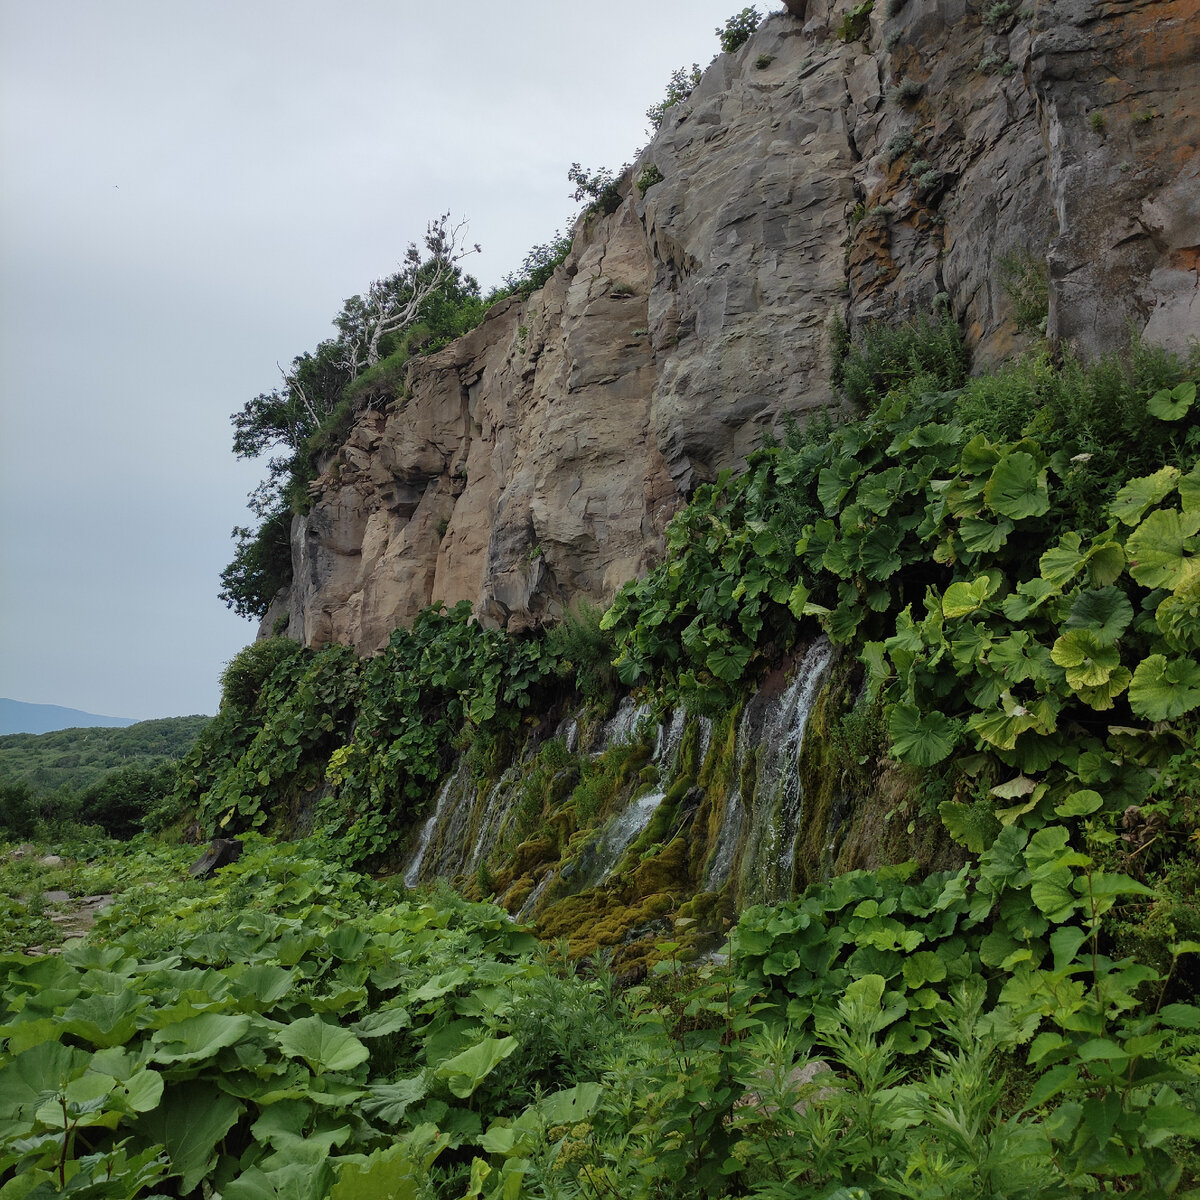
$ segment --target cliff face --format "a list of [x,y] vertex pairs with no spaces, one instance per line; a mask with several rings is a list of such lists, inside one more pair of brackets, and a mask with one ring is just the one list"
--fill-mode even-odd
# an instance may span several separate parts
[[[1200,5],[1194,0],[1038,0],[1030,6],[957,0],[887,1],[856,25],[847,0],[794,0],[735,54],[718,57],[688,100],[675,106],[624,182],[621,208],[579,224],[571,256],[548,285],[525,301],[506,300],[470,335],[411,366],[407,392],[384,412],[366,412],[314,487],[315,507],[293,525],[294,583],[266,617],[265,630],[286,613],[289,634],[314,646],[338,640],[370,653],[430,602],[471,600],[480,619],[516,630],[555,616],[576,597],[602,602],[661,553],[664,525],[692,488],[743,458],[778,420],[835,404],[828,382],[831,323],[838,317],[853,331],[871,320],[925,312],[944,294],[980,363],[1019,349],[1010,294],[1013,277],[1049,272],[1048,336],[1086,358],[1116,348],[1134,331],[1178,348],[1200,332]],[[634,183],[649,166],[663,177],[642,194]]]

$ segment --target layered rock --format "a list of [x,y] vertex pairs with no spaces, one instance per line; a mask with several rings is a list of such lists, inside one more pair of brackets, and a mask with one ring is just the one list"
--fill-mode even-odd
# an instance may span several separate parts
[[1132,329],[1177,347],[1200,331],[1200,189],[1197,178],[1200,119],[1200,18],[1196,0],[1042,0],[1018,14],[1017,4],[889,0],[867,16],[843,0],[796,0],[732,55],[716,58],[689,99],[669,109],[661,130],[623,180],[623,203],[613,214],[582,219],[568,260],[540,293],[503,302],[469,336],[411,366],[406,392],[384,412],[366,412],[316,484],[313,510],[293,525],[294,583],[263,624],[287,613],[289,634],[313,645],[340,640],[369,653],[429,602],[471,600],[480,619],[516,630],[556,617],[577,597],[601,602],[660,555],[666,522],[695,486],[743,460],[768,428],[837,403],[828,385],[831,329],[928,311],[941,296],[963,328],[980,364],[1020,348],[1010,295],[1013,274],[1049,272],[1048,336],[1087,358],[1120,344]]

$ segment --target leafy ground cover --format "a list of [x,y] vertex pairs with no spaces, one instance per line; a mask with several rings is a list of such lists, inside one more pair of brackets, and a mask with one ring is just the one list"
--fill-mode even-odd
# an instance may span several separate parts
[[[252,646],[225,673],[223,708],[181,770],[176,815],[249,836],[250,851],[211,885],[148,873],[100,918],[90,937],[54,957],[4,956],[0,1072],[0,1200],[56,1194],[266,1197],[797,1197],[808,1200],[978,1196],[1197,1195],[1200,919],[1198,915],[1200,478],[1195,365],[1143,347],[1088,369],[1039,354],[973,380],[943,318],[866,337],[840,366],[868,411],[853,424],[796,431],[698,494],[671,526],[664,565],[623,590],[603,620],[555,641],[479,631],[462,611],[428,613],[367,665],[337,646],[313,653],[279,640]],[[571,963],[488,905],[356,876],[345,864],[394,859],[456,752],[467,749],[485,777],[503,758],[524,718],[571,688],[602,688],[605,633],[615,639],[616,672],[653,702],[715,712],[714,746],[760,675],[819,628],[842,650],[842,675],[866,684],[828,728],[824,774],[852,780],[871,804],[872,756],[886,751],[920,805],[963,844],[966,865],[920,878],[910,864],[837,875],[787,903],[743,912],[722,965],[684,965],[690,917],[681,916],[644,984],[620,993],[602,962]],[[617,781],[545,745],[523,780],[516,855],[555,837],[548,805],[603,810]],[[315,830],[306,848],[272,847],[252,831],[302,824]],[[693,750],[688,778],[708,778]]]
[[[469,903],[446,891],[415,895],[251,835],[245,855],[207,883],[157,869],[174,854],[136,847],[156,865],[98,920],[93,933],[56,956],[0,955],[0,1196],[414,1197],[834,1197],[1168,1195],[1194,1181],[1200,1008],[1169,997],[1171,974],[1104,954],[1104,927],[1127,884],[1076,854],[1067,869],[1088,880],[1085,919],[1051,924],[1010,899],[1045,882],[1048,844],[1009,829],[975,867],[917,882],[902,869],[843,876],[786,905],[749,911],[734,932],[728,964],[685,969],[670,942],[647,984],[620,994],[601,962],[571,965],[492,905]],[[1021,910],[1023,953],[1002,955]],[[1171,963],[1200,946],[1175,945]]]

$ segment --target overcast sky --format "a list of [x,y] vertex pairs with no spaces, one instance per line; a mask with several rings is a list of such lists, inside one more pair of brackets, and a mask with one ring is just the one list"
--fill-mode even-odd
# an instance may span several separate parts
[[393,269],[430,218],[446,210],[470,219],[470,238],[484,247],[469,267],[486,287],[518,267],[527,250],[568,226],[576,208],[565,176],[570,164],[619,166],[646,141],[645,108],[661,98],[674,67],[709,61],[719,48],[713,30],[742,5],[736,0],[608,0],[604,5],[468,0],[442,5],[399,0],[0,0],[0,696],[135,718],[215,712],[221,667],[255,632],[217,599],[220,571],[232,556],[231,528],[249,521],[244,499],[263,472],[231,455],[229,414],[278,382],[277,366],[327,337],[341,301]]

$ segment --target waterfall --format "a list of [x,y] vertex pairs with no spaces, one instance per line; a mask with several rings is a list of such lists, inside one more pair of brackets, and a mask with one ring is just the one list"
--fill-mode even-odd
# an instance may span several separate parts
[[502,831],[511,807],[510,801],[515,785],[521,776],[522,763],[518,761],[512,764],[489,790],[482,808],[479,832],[470,857],[465,866],[468,871],[476,868],[495,844]]
[[603,828],[598,839],[589,850],[589,857],[592,865],[584,879],[581,890],[599,884],[611,874],[628,848],[649,824],[655,812],[665,797],[665,792],[655,791],[633,801],[623,810],[608,821]]
[[[745,811],[741,796],[741,778],[746,754],[751,743],[750,726],[752,706],[748,705],[743,713],[737,735],[731,787],[726,799],[725,808],[716,846],[711,854],[703,885],[705,891],[717,891],[727,882],[742,833]],[[709,720],[706,741],[711,742],[712,724]]]
[[640,723],[649,717],[651,710],[648,705],[636,705],[631,695],[622,699],[614,716],[606,723],[599,753],[611,747],[635,741]]
[[833,657],[833,647],[823,635],[810,647],[797,674],[796,694],[785,740],[784,770],[781,776],[781,840],[787,844],[781,855],[779,866],[782,880],[786,885],[786,896],[791,897],[793,881],[795,849],[799,835],[803,796],[799,775],[801,751],[809,717]]
[[415,853],[403,875],[405,885],[412,888],[416,885],[428,846],[435,829],[443,815],[456,775],[451,773],[447,778],[439,792],[434,810],[422,827]]
[[[776,701],[754,699],[747,705],[737,735],[733,778],[718,839],[707,868],[704,885],[707,890],[717,890],[728,882],[740,846],[742,855],[737,887],[741,902],[770,902],[790,897],[793,883],[793,860],[802,817],[803,799],[799,776],[800,756],[808,719],[833,656],[833,648],[823,635],[809,647],[786,690]],[[748,753],[757,755],[753,801],[749,808],[739,786]]]
[[434,812],[422,827],[417,852],[404,874],[405,883],[412,887],[424,873],[426,879],[453,876],[459,868],[466,823],[469,817],[474,795],[474,786],[466,755],[460,756],[455,768],[440,788]]
[[668,778],[676,772],[678,764],[678,756],[687,722],[687,711],[681,706],[673,712],[670,721],[658,726],[655,746],[651,760],[659,766],[660,778]]

